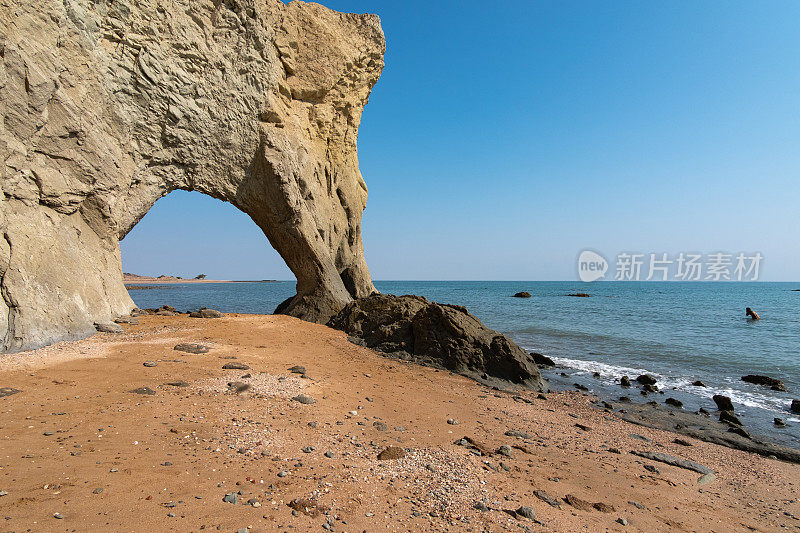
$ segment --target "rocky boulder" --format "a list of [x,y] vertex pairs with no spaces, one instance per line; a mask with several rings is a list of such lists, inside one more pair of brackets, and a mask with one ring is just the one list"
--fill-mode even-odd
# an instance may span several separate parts
[[741,381],[753,384],[769,387],[773,390],[778,391],[785,391],[787,390],[784,384],[781,380],[761,375],[747,375],[741,377]]
[[405,356],[422,364],[448,370],[474,378],[488,377],[522,385],[538,390],[547,390],[547,384],[541,377],[533,358],[507,337],[486,327],[463,307],[432,302],[422,297],[374,294],[350,303],[329,322],[329,326],[344,331],[350,336],[362,339],[366,346],[381,351]]
[[555,362],[550,358],[540,353],[534,352],[530,352],[530,356],[534,359],[533,360],[538,366],[553,367],[555,366]]
[[193,318],[220,318],[224,316],[221,312],[213,309],[202,308],[197,311],[193,311],[188,315]]

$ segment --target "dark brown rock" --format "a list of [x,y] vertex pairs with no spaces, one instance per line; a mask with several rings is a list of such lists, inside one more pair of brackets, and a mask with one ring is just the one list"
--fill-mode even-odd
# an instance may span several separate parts
[[717,406],[718,410],[723,411],[729,411],[734,412],[734,407],[730,397],[722,395],[714,395],[712,399]]
[[555,363],[552,359],[542,354],[535,352],[530,352],[530,354],[533,359],[534,363],[540,366],[554,367]]
[[400,447],[393,446],[389,446],[378,454],[377,457],[378,460],[394,460],[402,458],[407,454],[404,449]]
[[522,291],[524,292],[518,292],[513,295],[513,297],[520,298],[530,298],[531,296],[532,295],[528,292]]
[[786,391],[785,386],[781,380],[761,375],[746,375],[740,379],[745,382],[769,387],[773,390],[780,391]]
[[722,422],[739,426],[743,426],[743,424],[739,418],[735,415],[734,415],[732,411],[722,410],[719,414],[719,420]]
[[247,365],[243,363],[233,361],[235,362],[230,362],[223,365],[221,369],[230,370],[247,370],[251,368]]
[[564,498],[564,501],[568,504],[577,509],[585,511],[592,511],[594,508],[592,503],[577,497],[571,494],[567,494]]
[[800,413],[800,400],[796,399],[793,399],[790,407],[790,411],[796,413]]
[[385,352],[403,352],[416,362],[448,370],[477,379],[483,374],[539,390],[547,390],[547,384],[541,377],[531,357],[515,343],[503,335],[488,328],[461,306],[437,304],[418,296],[399,296],[374,294],[350,303],[329,322],[329,326],[345,331],[348,335],[362,338],[368,347]]
[[655,385],[657,381],[655,377],[654,377],[650,375],[644,374],[637,377],[636,380],[639,384],[646,385]]

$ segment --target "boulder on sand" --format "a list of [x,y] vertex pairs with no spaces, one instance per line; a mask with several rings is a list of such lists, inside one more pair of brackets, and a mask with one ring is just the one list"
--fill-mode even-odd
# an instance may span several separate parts
[[199,309],[201,310],[195,311],[190,313],[189,316],[193,318],[220,318],[224,315],[219,311],[213,309],[203,308]]
[[422,297],[409,295],[401,296],[374,294],[354,301],[347,305],[327,324],[331,327],[341,330],[352,336],[361,338],[367,347],[381,351],[403,355],[418,363],[449,370],[478,380],[483,374],[540,391],[547,391],[547,383],[542,379],[533,358],[515,343],[503,335],[486,327],[463,307],[432,302]]

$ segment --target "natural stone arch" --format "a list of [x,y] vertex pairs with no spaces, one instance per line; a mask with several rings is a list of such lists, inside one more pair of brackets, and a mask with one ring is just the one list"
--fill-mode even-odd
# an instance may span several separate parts
[[282,311],[311,321],[325,321],[352,298],[374,292],[362,249],[360,223],[368,192],[359,170],[356,143],[362,110],[383,68],[384,39],[377,16],[336,13],[316,4],[270,0],[176,0],[166,5],[161,1],[28,0],[0,10],[0,155],[2,159],[0,229],[0,351],[20,350],[91,333],[94,324],[128,312],[134,306],[122,284],[119,242],[161,197],[176,189],[201,192],[236,206],[254,220],[297,277],[297,295],[282,307]]

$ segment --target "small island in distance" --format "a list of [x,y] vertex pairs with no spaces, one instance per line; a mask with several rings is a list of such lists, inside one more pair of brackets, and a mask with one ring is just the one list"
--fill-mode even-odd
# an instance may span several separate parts
[[208,279],[205,274],[201,274],[191,279],[174,276],[161,275],[156,277],[150,276],[146,276],[130,273],[123,273],[123,281],[129,289],[128,284],[134,283],[163,284],[188,283],[276,283],[280,280],[224,280]]

